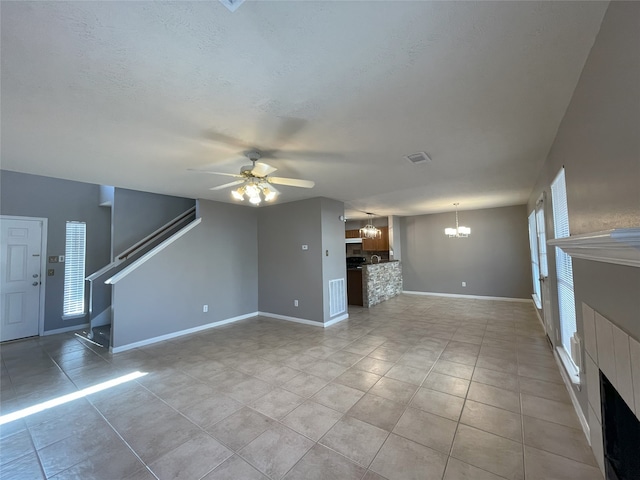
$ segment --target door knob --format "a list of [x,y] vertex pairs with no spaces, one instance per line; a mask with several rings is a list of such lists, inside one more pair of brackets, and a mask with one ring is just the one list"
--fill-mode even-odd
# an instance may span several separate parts
[[33,284],[31,285],[36,286],[40,283],[36,281],[36,282],[31,283]]
[[34,278],[36,278],[40,275],[36,274],[33,274],[32,277]]

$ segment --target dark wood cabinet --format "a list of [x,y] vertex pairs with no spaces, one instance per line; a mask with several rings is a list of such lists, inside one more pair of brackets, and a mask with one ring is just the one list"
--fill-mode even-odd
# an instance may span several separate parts
[[363,294],[362,273],[362,269],[347,269],[347,296],[349,305],[354,305],[363,306]]
[[371,239],[363,238],[362,243],[362,250],[367,251],[389,251],[389,244],[388,227],[384,227],[379,227],[381,234],[380,238]]
[[345,233],[345,238],[359,238],[359,230],[357,229],[353,229],[355,230],[346,230]]

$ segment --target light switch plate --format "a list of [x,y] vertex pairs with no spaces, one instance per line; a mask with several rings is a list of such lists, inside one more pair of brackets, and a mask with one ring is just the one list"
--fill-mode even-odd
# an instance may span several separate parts
[[64,263],[65,261],[65,257],[64,255],[60,255],[59,257],[58,255],[58,262],[60,263]]

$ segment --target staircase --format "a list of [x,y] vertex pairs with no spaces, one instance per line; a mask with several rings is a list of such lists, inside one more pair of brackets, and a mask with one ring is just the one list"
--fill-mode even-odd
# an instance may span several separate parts
[[111,345],[111,328],[110,317],[105,325],[104,319],[98,319],[93,310],[93,301],[94,283],[99,280],[107,279],[111,277],[185,227],[196,219],[196,206],[193,206],[150,234],[115,257],[114,261],[85,278],[89,283],[89,312],[90,326],[86,337],[95,343],[107,348]]

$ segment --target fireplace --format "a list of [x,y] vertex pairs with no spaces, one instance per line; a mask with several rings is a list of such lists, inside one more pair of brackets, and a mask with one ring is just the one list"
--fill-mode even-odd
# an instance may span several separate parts
[[600,370],[600,383],[602,426],[602,434],[604,450],[604,463],[606,480],[640,480],[640,422],[603,372]]

